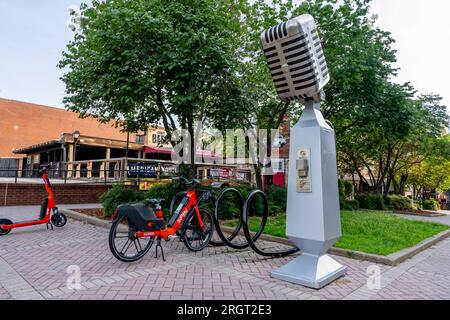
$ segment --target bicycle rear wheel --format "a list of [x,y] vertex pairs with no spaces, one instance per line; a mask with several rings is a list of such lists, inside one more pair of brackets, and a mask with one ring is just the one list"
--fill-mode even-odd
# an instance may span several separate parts
[[155,237],[139,238],[135,237],[135,232],[137,231],[126,216],[123,216],[113,222],[109,235],[109,246],[112,253],[117,259],[123,262],[134,262],[144,257],[150,249],[153,244]]
[[211,213],[205,208],[199,207],[200,214],[203,224],[203,228],[201,228],[197,216],[194,212],[187,217],[185,222],[183,238],[183,242],[188,249],[195,252],[200,251],[207,247],[211,240],[214,231]]

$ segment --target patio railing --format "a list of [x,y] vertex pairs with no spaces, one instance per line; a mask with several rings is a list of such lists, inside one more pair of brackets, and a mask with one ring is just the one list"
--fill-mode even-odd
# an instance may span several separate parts
[[[144,159],[126,158],[118,158],[114,159],[108,159],[81,161],[50,163],[48,171],[49,178],[55,183],[76,183],[109,184],[120,181],[139,185],[141,181],[158,180],[168,179],[173,176],[178,175],[178,164],[171,161]],[[13,183],[23,183],[36,182],[39,177],[39,165],[35,164],[31,168],[23,169],[0,169],[0,183],[4,182]],[[234,176],[226,177],[214,176],[203,174],[197,178],[201,179],[218,180],[238,180],[236,171]],[[202,163],[200,166],[216,166]],[[220,166],[225,168],[225,165]],[[233,166],[227,166],[233,168]]]

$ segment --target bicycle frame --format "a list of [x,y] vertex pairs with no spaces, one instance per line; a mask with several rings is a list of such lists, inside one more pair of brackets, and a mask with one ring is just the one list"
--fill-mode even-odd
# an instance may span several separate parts
[[[198,203],[196,194],[195,189],[187,191],[185,198],[189,198],[187,204],[180,210],[178,215],[172,227],[168,227],[162,230],[144,232],[146,231],[139,231],[135,233],[136,238],[153,237],[159,237],[164,239],[168,241],[170,237],[175,235],[182,225],[185,219],[190,213],[193,209],[195,213],[202,229],[204,232],[204,227],[203,222],[201,218],[200,212],[197,205]],[[162,216],[162,212],[157,210],[156,215],[158,216]]]
[[52,210],[56,209],[54,196],[50,182],[47,173],[43,173],[42,178],[44,180],[45,186],[48,196],[48,204],[44,218],[42,219],[33,220],[21,222],[16,223],[7,225],[0,225],[3,230],[11,230],[17,228],[43,224],[50,224],[51,214]]

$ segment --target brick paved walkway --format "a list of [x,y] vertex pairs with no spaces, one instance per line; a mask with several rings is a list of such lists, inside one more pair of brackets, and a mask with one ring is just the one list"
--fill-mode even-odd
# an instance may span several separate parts
[[[129,264],[120,263],[110,253],[107,242],[108,230],[70,220],[66,228],[47,231],[43,225],[14,231],[8,236],[0,238],[0,299],[450,299],[450,238],[397,267],[378,266],[381,273],[381,290],[371,290],[367,289],[368,269],[374,264],[338,257],[334,257],[350,268],[347,275],[322,290],[313,290],[270,278],[270,270],[287,263],[292,257],[280,259],[264,259],[249,251],[237,251],[227,248],[211,248],[196,254],[189,252],[182,243],[175,241],[164,243],[167,261],[153,259],[154,249],[140,262]],[[66,287],[68,277],[67,268],[72,265],[80,266],[81,274],[81,290],[71,290]],[[23,219],[26,212],[36,212],[36,208],[0,208],[0,217]],[[265,246],[279,246],[269,243],[260,243]]]

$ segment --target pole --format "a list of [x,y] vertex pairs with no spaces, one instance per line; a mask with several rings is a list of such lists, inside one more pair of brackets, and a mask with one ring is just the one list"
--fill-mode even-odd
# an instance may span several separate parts
[[130,134],[127,130],[127,140],[126,149],[126,153],[125,157],[128,158],[129,152],[129,142]]
[[76,152],[77,144],[77,140],[74,140],[74,144],[73,155],[73,162],[77,161],[76,160]]
[[74,171],[72,175],[72,177],[75,177],[76,179],[77,168],[75,164],[76,158],[77,139],[74,139],[73,157],[72,164],[72,168]]

